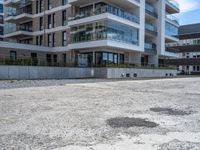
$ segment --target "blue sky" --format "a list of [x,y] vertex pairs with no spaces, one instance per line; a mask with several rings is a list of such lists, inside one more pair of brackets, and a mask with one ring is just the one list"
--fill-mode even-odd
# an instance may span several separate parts
[[182,25],[187,24],[200,23],[200,0],[176,0],[178,1],[180,5],[181,13],[178,15],[176,16],[179,18],[181,26]]

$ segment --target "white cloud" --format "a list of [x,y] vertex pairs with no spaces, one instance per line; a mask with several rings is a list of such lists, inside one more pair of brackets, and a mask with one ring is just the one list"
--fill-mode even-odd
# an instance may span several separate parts
[[181,12],[186,12],[198,9],[200,9],[200,1],[198,0],[177,0],[180,5],[180,8]]

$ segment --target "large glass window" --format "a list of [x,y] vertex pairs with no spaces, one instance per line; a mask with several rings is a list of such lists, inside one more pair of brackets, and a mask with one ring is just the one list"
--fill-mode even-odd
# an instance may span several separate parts
[[52,0],[48,0],[48,10],[52,9]]
[[62,13],[62,25],[65,26],[67,25],[67,14],[65,9]]
[[178,27],[175,26],[167,22],[166,23],[165,27],[166,29],[165,28],[166,35],[171,36],[177,36],[178,34]]
[[3,13],[3,6],[4,5],[0,4],[0,13]]
[[110,21],[100,21],[102,22],[98,22],[74,27],[71,29],[71,36],[72,34],[71,41],[73,43],[84,42],[88,41],[99,40],[105,40],[107,39],[130,44],[137,45],[139,44],[139,33],[138,29],[121,24],[116,22]]
[[120,54],[109,52],[96,52],[95,55],[96,60],[95,58],[95,64],[100,66],[104,65],[115,64],[123,64],[124,62],[124,54]]
[[62,33],[62,46],[67,46],[67,33],[68,32],[64,31]]
[[15,51],[10,51],[10,58],[13,62],[14,61],[17,59],[17,52]]
[[68,2],[68,0],[62,0],[62,5],[66,5]]

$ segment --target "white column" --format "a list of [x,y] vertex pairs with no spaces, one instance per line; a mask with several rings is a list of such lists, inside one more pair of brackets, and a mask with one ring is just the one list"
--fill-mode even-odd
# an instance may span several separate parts
[[129,64],[134,64],[138,66],[141,66],[141,53],[137,52],[129,52]]

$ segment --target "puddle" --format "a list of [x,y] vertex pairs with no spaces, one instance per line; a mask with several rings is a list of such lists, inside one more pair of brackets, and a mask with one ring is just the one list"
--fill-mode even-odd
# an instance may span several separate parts
[[184,111],[170,108],[166,108],[157,107],[153,108],[150,108],[151,111],[156,112],[161,112],[161,113],[170,115],[179,116],[189,115],[192,113],[190,112]]
[[144,119],[138,118],[120,117],[116,117],[118,118],[112,118],[107,120],[107,124],[113,128],[122,128],[120,127],[124,128],[137,127],[142,127],[153,128],[158,126],[159,125],[153,122],[149,121],[148,121]]

